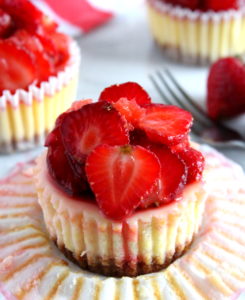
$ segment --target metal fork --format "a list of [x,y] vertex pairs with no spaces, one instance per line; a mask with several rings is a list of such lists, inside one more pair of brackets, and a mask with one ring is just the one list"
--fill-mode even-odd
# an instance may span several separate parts
[[181,106],[180,107],[191,112],[193,116],[194,120],[191,133],[194,140],[205,143],[211,145],[215,147],[224,147],[233,146],[245,149],[245,141],[243,137],[237,132],[231,129],[220,123],[217,123],[210,119],[202,107],[199,106],[198,103],[193,100],[180,85],[176,80],[168,69],[164,69],[163,71],[157,71],[153,74],[149,75],[150,79],[157,90],[161,96],[165,104]]

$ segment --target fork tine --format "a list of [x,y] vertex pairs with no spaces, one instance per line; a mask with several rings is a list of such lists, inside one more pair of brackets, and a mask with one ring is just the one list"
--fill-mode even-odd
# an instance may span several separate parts
[[205,110],[196,103],[183,89],[173,76],[171,72],[166,67],[165,71],[167,75],[168,75],[170,79],[177,88],[179,91],[189,102],[194,107],[202,114],[206,115],[206,114]]
[[[199,115],[198,119],[202,118],[203,121],[209,126],[213,126],[214,124],[214,122],[209,118],[204,110],[186,93],[177,81],[173,76],[171,72],[167,69],[165,69],[165,73],[170,81],[176,88],[185,100],[189,107],[191,107],[192,112],[194,115],[193,111],[195,110],[195,112]],[[190,108],[189,109],[190,111]]]
[[[149,77],[156,89],[162,97],[165,103],[170,105],[174,105],[173,104],[171,100],[169,100],[169,98],[160,86],[157,81],[155,77],[151,74],[150,73]],[[200,136],[203,130],[202,126],[198,122],[194,122],[193,126],[192,127],[192,131],[195,136]]]
[[160,86],[155,78],[151,73],[149,76],[149,77],[155,87],[158,92],[162,97],[165,103],[170,104],[171,106],[171,102],[168,97]]
[[[202,118],[202,116],[194,110],[192,108],[190,105],[188,105],[186,101],[182,101],[178,95],[175,92],[173,88],[172,89],[162,73],[159,71],[156,72],[156,73],[159,79],[168,91],[171,96],[171,100],[168,101],[169,104],[173,104],[173,99],[177,105],[185,109],[190,111],[194,117],[195,120],[197,124],[197,122],[205,128],[205,127],[213,125],[209,122]],[[161,89],[159,85],[159,89]]]

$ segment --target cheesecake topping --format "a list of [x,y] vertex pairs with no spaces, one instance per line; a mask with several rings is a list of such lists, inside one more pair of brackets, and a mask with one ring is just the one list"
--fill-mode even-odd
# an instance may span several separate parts
[[18,89],[27,89],[30,84],[40,84],[40,82],[47,81],[51,75],[56,75],[59,71],[63,69],[69,58],[68,47],[69,37],[57,31],[57,24],[52,21],[31,3],[27,0],[1,0],[0,5],[0,93],[7,90],[13,93]]
[[244,1],[242,0],[204,0],[161,0],[164,2],[169,3],[173,5],[179,6],[193,10],[210,11],[214,11],[218,12],[219,11],[223,11],[233,9],[238,9],[244,5]]
[[122,220],[132,214],[136,210],[165,205],[180,198],[185,185],[201,180],[204,166],[204,159],[201,153],[190,146],[188,135],[192,122],[192,116],[186,111],[174,106],[152,103],[147,93],[136,83],[129,82],[121,85],[115,85],[105,89],[101,94],[98,102],[93,103],[89,100],[83,100],[75,103],[69,110],[58,117],[55,127],[45,141],[48,148],[47,159],[49,174],[62,189],[68,194],[75,197],[79,201],[83,201],[83,195],[89,196],[91,200],[97,203],[103,213],[108,217],[115,220]]

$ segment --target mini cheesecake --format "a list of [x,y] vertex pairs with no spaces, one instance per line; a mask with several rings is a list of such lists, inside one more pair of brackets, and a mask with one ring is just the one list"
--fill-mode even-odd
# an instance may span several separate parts
[[138,84],[131,82],[106,88],[101,94],[97,103],[79,102],[57,119],[55,128],[49,135],[46,141],[47,150],[38,158],[34,173],[38,199],[43,212],[46,227],[51,238],[62,252],[84,269],[97,273],[112,276],[135,276],[161,270],[183,254],[190,246],[201,226],[207,194],[202,176],[204,165],[204,158],[200,152],[192,147],[187,137],[193,119],[189,113],[179,108],[165,105],[153,104],[147,94]]
[[[170,58],[187,63],[196,64],[206,64],[214,61],[221,57],[229,56],[242,55],[245,51],[245,42],[243,38],[245,31],[245,9],[244,5],[237,7],[234,6],[215,9],[211,7],[204,8],[199,6],[191,7],[172,4],[173,1],[155,0],[147,0],[147,5],[150,28],[156,42]],[[233,3],[238,1],[229,1]],[[191,2],[199,2],[197,1],[188,1]],[[174,1],[177,3],[182,1]],[[215,2],[222,2],[220,1],[212,1]]]
[[179,257],[187,250],[198,231],[201,224],[207,194],[202,183],[193,184],[185,188],[181,199],[164,206],[156,208],[151,208],[136,212],[122,222],[116,222],[105,217],[95,203],[90,203],[86,198],[78,200],[67,196],[64,192],[60,190],[50,176],[46,164],[46,152],[38,160],[36,171],[38,175],[36,184],[39,202],[43,210],[44,218],[50,237],[65,254],[83,268],[94,272],[112,276],[133,276],[158,271],[166,267],[174,260]]
[[57,31],[57,24],[52,21],[27,0],[23,0],[20,5],[15,1],[4,1],[0,2],[0,10],[7,22],[4,28],[1,27],[0,38],[0,54],[1,58],[0,91],[0,153],[7,153],[19,150],[25,150],[38,145],[42,145],[48,132],[53,128],[56,119],[58,115],[68,108],[75,99],[80,57],[78,46],[71,38]]

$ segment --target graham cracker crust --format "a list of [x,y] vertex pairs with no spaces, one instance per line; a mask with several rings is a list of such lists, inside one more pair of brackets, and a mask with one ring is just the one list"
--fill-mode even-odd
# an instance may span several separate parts
[[100,257],[96,257],[93,264],[89,263],[88,259],[86,254],[78,257],[74,255],[71,251],[67,249],[64,245],[60,246],[57,244],[57,240],[52,240],[55,244],[66,257],[71,261],[85,270],[98,274],[106,276],[119,277],[119,278],[125,276],[131,277],[135,277],[141,275],[160,271],[166,268],[173,262],[178,258],[182,256],[189,248],[194,238],[192,240],[186,243],[184,247],[180,245],[176,247],[174,254],[167,254],[164,263],[162,264],[157,263],[157,259],[153,257],[152,264],[147,264],[139,259],[137,263],[135,264],[129,261],[125,261],[121,266],[117,266],[113,258],[105,260]]
[[211,58],[209,57],[201,57],[200,55],[196,56],[189,54],[183,53],[179,48],[171,46],[171,45],[164,44],[164,45],[155,39],[154,40],[158,48],[160,48],[160,49],[167,58],[174,62],[176,62],[188,65],[205,66],[209,66],[212,62]]
[[24,139],[19,141],[13,140],[11,142],[7,143],[3,142],[4,143],[0,143],[0,155],[3,154],[10,154],[13,152],[20,152],[32,149],[36,147],[43,146],[45,139],[46,136],[48,132],[43,133],[45,134],[39,136],[37,135],[34,136],[33,139],[29,140]]

